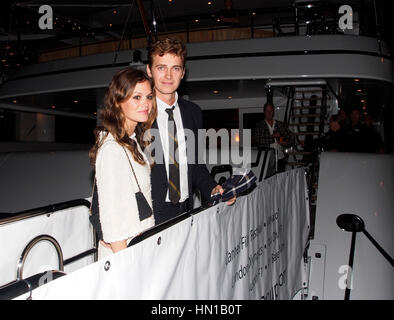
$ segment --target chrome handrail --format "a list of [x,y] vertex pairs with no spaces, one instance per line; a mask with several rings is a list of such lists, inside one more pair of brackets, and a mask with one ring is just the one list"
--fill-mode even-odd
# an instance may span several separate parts
[[25,248],[22,253],[17,266],[17,272],[16,279],[18,280],[22,280],[24,264],[29,253],[34,246],[38,243],[42,241],[47,241],[51,243],[55,248],[57,252],[58,256],[59,269],[57,270],[64,271],[64,266],[63,253],[61,248],[59,244],[56,239],[48,235],[40,235],[35,238],[29,242],[29,243]]
[[0,218],[0,226],[9,223],[18,221],[29,218],[46,214],[51,214],[57,211],[68,209],[74,207],[81,206],[83,205],[90,209],[90,202],[85,199],[76,199],[68,201],[57,203],[42,207],[31,209],[26,210],[14,213],[6,213],[6,218]]

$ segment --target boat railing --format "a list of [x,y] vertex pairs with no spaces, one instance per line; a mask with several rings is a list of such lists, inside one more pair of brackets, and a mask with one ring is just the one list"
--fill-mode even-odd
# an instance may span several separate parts
[[36,208],[24,210],[19,212],[13,213],[0,213],[0,226],[9,223],[18,221],[29,218],[46,214],[51,214],[57,211],[63,210],[79,206],[84,206],[90,209],[90,202],[85,199],[76,199],[67,201]]
[[[12,299],[11,296],[16,297],[22,294],[30,291],[42,284],[61,276],[65,274],[64,267],[84,258],[94,255],[94,261],[97,261],[97,242],[93,233],[93,238],[92,247],[69,258],[65,259],[62,248],[58,241],[55,237],[39,230],[33,239],[27,239],[28,243],[23,248],[16,265],[16,279],[0,287],[0,299]],[[42,216],[49,217],[57,212],[80,207],[85,207],[90,208],[90,201],[83,199],[75,199],[69,201],[52,204],[45,206],[26,210],[14,213],[2,213],[0,216],[0,227],[5,227],[13,224],[18,223]],[[58,267],[54,270],[47,270],[43,273],[41,272],[25,278],[23,274],[26,261],[30,258],[29,253],[33,252],[33,248],[37,248],[44,242],[49,243],[55,249],[57,262]]]
[[[178,24],[184,22],[184,26],[170,31],[156,32],[154,37],[159,38],[168,36],[180,38],[186,43],[190,43],[223,40],[233,40],[285,36],[291,36],[325,34],[347,34],[372,36],[378,39],[382,37],[381,27],[379,23],[379,8],[375,2],[371,11],[361,4],[355,3],[352,9],[354,13],[352,22],[354,26],[350,31],[340,29],[339,22],[342,15],[338,9],[340,5],[327,3],[319,5],[313,5],[312,9],[302,4],[280,8],[250,9],[239,12],[243,18],[241,23],[234,25],[223,24],[218,17],[216,17],[218,24],[214,26],[206,16],[194,16],[194,23],[190,21],[190,17],[183,17],[176,19]],[[36,58],[37,62],[44,62],[67,58],[124,50],[131,50],[137,48],[144,48],[148,46],[147,37],[143,34],[133,34],[133,37],[106,41],[91,41],[95,34],[104,31],[101,29],[92,29],[88,33],[81,34],[79,45],[68,46],[61,48],[40,50]],[[266,14],[271,14],[272,21],[263,23],[256,18]],[[203,21],[208,21],[205,25]],[[83,42],[85,37],[87,42]],[[31,62],[36,59],[30,59]]]

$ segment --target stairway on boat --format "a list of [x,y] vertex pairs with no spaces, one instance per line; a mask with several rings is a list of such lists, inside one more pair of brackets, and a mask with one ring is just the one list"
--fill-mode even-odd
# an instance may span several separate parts
[[[293,168],[303,166],[307,168],[308,172],[308,178],[311,224],[313,227],[315,217],[317,197],[319,164],[319,154],[317,148],[317,142],[329,129],[328,123],[330,115],[334,112],[333,99],[329,94],[326,86],[298,86],[290,89],[288,102],[289,106],[286,120],[289,128],[295,135],[296,139],[296,143],[295,147],[288,151],[289,157],[287,166]],[[315,230],[311,230],[311,238]]]

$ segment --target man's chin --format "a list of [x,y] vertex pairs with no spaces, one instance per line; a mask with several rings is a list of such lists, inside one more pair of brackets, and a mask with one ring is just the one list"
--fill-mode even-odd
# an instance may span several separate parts
[[157,88],[156,89],[160,94],[165,95],[170,95],[175,94],[176,90],[177,89],[166,89],[162,90]]

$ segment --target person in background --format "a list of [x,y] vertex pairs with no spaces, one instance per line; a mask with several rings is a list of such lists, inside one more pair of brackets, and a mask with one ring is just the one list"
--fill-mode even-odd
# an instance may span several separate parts
[[[195,149],[195,156],[194,163],[188,163],[186,146],[185,129],[192,130],[196,143],[198,139],[198,129],[203,129],[201,108],[194,103],[186,100],[178,96],[177,90],[185,74],[186,48],[182,42],[173,38],[167,38],[157,41],[149,48],[148,58],[147,73],[153,80],[158,112],[157,117],[151,128],[159,130],[158,146],[163,152],[155,152],[155,154],[163,154],[165,159],[155,159],[155,164],[152,169],[151,179],[152,185],[153,210],[156,224],[160,224],[185,212],[193,209],[193,190],[198,189],[201,193],[203,202],[208,202],[211,196],[219,192],[223,195],[223,188],[211,177],[205,164],[198,164],[198,148]],[[229,206],[235,202],[235,197],[227,202]]]
[[347,130],[348,130],[349,126],[349,118],[345,110],[341,109],[340,109],[337,116],[337,120],[342,129]]
[[349,137],[347,151],[352,152],[366,152],[365,143],[365,126],[361,122],[361,111],[357,108],[353,108],[350,113],[349,120],[349,126],[348,131]]
[[348,135],[346,129],[342,128],[341,124],[341,120],[340,114],[331,116],[329,124],[329,131],[323,136],[321,145],[325,151],[343,152],[347,150],[348,142]]
[[381,137],[378,132],[374,129],[373,125],[374,121],[372,117],[367,114],[363,117],[365,129],[365,146],[366,150],[364,151],[371,153],[384,153],[384,145]]
[[286,170],[285,169],[287,157],[284,151],[285,148],[295,145],[295,137],[294,135],[283,122],[274,119],[275,111],[273,104],[268,102],[264,106],[264,111],[265,119],[261,121],[256,124],[256,134],[257,146],[265,148],[273,148],[277,152],[278,160],[278,172],[282,172]]
[[144,134],[151,126],[156,116],[157,111],[155,106],[151,79],[142,71],[128,67],[115,74],[107,90],[104,100],[104,105],[99,114],[102,126],[95,128],[96,140],[89,154],[92,163],[95,167],[99,210],[99,218],[104,241],[100,241],[98,251],[99,259],[126,248],[130,240],[134,237],[155,224],[153,214],[141,220],[135,194],[140,190],[148,203],[152,208],[150,175],[151,166],[142,150],[147,144],[143,139]]

